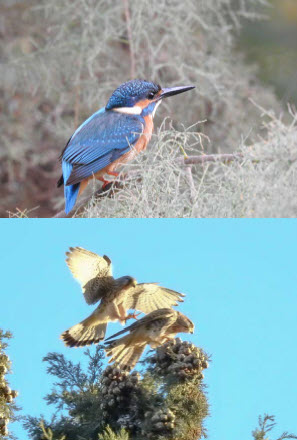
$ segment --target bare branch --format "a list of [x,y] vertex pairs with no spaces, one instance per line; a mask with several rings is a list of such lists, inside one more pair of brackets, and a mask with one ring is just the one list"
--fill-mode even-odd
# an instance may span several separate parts
[[131,79],[135,78],[135,56],[133,46],[132,32],[131,23],[131,19],[128,0],[123,0],[125,15],[127,30],[129,44],[130,60],[130,75]]
[[190,195],[191,201],[193,204],[195,199],[196,193],[195,185],[194,183],[191,166],[187,166],[185,172],[186,174],[186,178],[190,188]]
[[243,153],[233,153],[231,154],[217,154],[188,156],[187,158],[180,157],[175,159],[178,163],[186,165],[197,164],[202,164],[205,162],[215,162],[220,161],[218,162],[228,163],[232,161],[241,159],[244,157]]

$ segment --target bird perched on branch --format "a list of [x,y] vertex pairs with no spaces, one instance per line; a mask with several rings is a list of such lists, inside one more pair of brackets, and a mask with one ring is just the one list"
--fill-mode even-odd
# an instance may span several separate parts
[[[144,350],[147,344],[153,349],[174,338],[176,334],[181,332],[188,333],[193,333],[194,329],[194,325],[192,321],[180,312],[169,308],[162,308],[164,309],[155,310],[121,331],[113,335],[106,340],[106,349],[107,356],[111,357],[109,363],[114,361],[116,365],[125,370],[131,370],[136,364]],[[118,339],[113,339],[126,332],[130,333]]]
[[192,89],[196,86],[163,88],[152,82],[136,79],[127,82],[118,87],[111,96],[106,106],[96,112],[84,122],[79,127],[70,138],[61,155],[62,167],[62,175],[58,182],[58,187],[64,184],[65,210],[67,214],[72,210],[78,197],[86,187],[89,180],[94,177],[103,182],[104,186],[110,182],[103,177],[107,175],[118,176],[117,170],[119,166],[131,160],[141,151],[145,149],[151,137],[153,130],[153,119],[156,109],[163,99]]
[[134,278],[130,276],[125,276],[115,279],[112,274],[111,260],[106,256],[102,257],[94,253],[79,247],[70,247],[70,251],[66,253],[67,257],[66,262],[74,277],[78,280],[81,285],[85,299],[88,304],[94,304],[101,300],[100,304],[89,317],[65,331],[61,336],[67,346],[76,347],[97,343],[105,338],[107,323],[111,321],[120,321],[123,325],[128,319],[137,317],[135,312],[127,315],[127,311],[130,309],[145,313],[166,307],[171,307],[182,301],[183,294],[157,285],[153,283],[142,283],[138,284]]

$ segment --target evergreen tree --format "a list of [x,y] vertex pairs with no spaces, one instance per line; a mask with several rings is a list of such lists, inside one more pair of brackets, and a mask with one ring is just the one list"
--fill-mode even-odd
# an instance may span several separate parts
[[188,342],[183,342],[177,338],[150,352],[142,364],[141,371],[124,372],[113,365],[103,369],[103,350],[101,346],[97,346],[93,355],[88,349],[84,354],[88,359],[87,371],[83,371],[80,363],[76,364],[66,360],[62,354],[50,353],[43,359],[48,363],[48,373],[58,378],[53,391],[46,397],[47,403],[56,406],[57,412],[49,423],[39,418],[27,417],[25,425],[32,439],[64,440],[136,440],[145,439],[196,440],[206,435],[203,423],[208,413],[208,406],[202,372],[208,365],[208,356],[199,348]]
[[[264,414],[264,416],[259,416],[258,421],[258,426],[252,433],[253,439],[256,440],[269,440],[268,434],[269,436],[269,434],[273,429],[276,425],[275,420],[275,416]],[[289,432],[284,432],[281,436],[276,439],[278,440],[293,439],[297,439],[297,436],[293,434],[287,433]]]
[[18,393],[10,388],[5,375],[9,372],[11,365],[10,359],[9,358],[5,351],[8,345],[4,340],[10,339],[12,336],[10,332],[4,332],[0,327],[0,440],[7,438],[8,434],[8,423],[16,419],[15,412],[18,408],[14,403],[14,399],[15,399]]

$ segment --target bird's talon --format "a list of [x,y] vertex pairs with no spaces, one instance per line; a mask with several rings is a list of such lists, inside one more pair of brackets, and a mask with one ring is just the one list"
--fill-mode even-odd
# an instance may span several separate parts
[[119,173],[117,172],[111,171],[106,174],[116,177],[120,176],[119,175]]
[[112,184],[112,182],[104,180],[103,182],[102,189],[102,190],[106,188],[111,182]]
[[134,319],[138,320],[137,316],[138,317],[141,313],[137,313],[137,314],[135,313],[132,313],[128,314],[125,318],[125,322],[130,319]]
[[131,313],[131,318],[138,320],[137,316],[138,317],[141,313],[136,313],[138,314],[134,313],[132,315]]

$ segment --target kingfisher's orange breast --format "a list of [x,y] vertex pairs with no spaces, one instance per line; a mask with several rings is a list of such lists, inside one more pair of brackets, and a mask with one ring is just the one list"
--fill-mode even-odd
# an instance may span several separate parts
[[138,140],[132,147],[129,151],[112,163],[108,165],[104,168],[98,171],[96,174],[92,175],[80,182],[80,186],[79,195],[83,192],[87,185],[89,180],[94,177],[99,180],[106,174],[113,172],[123,164],[124,164],[131,160],[138,154],[142,151],[145,150],[152,136],[153,128],[154,128],[152,115],[148,115],[144,117],[145,123],[143,132]]
[[154,128],[152,115],[148,115],[144,117],[145,123],[143,132],[137,142],[133,146],[130,151],[129,151],[122,156],[111,164],[110,164],[102,170],[101,169],[100,173],[107,173],[116,169],[121,165],[131,160],[138,154],[142,151],[145,150],[152,136],[153,128]]

